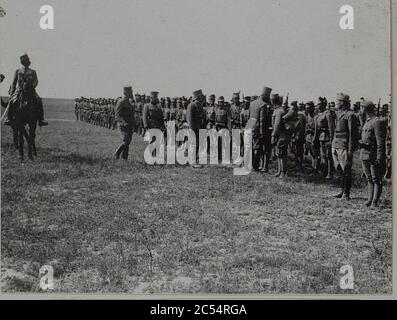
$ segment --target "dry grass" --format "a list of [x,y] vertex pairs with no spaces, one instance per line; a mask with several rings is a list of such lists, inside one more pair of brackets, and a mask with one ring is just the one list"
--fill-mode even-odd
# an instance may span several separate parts
[[[38,160],[21,165],[11,145],[11,136],[8,127],[2,129],[2,172],[1,235],[3,291],[40,291],[38,271],[41,265],[50,264],[55,268],[56,292],[197,293],[391,293],[392,225],[391,194],[390,186],[386,187],[381,209],[374,211],[363,207],[365,192],[358,160],[351,203],[343,203],[328,196],[337,190],[336,185],[297,175],[282,181],[268,175],[253,174],[245,177],[234,177],[230,168],[209,167],[199,170],[177,166],[147,166],[143,160],[144,141],[139,137],[133,137],[131,161],[125,163],[113,162],[111,156],[119,141],[117,132],[76,122],[52,122],[38,133]],[[73,105],[66,101],[46,101],[47,118],[73,119]],[[339,289],[340,267],[346,264],[352,265],[355,273],[355,289],[346,292]]]

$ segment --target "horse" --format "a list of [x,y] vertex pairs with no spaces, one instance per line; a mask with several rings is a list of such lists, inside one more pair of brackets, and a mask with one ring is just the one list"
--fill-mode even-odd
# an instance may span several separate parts
[[[34,160],[37,155],[35,140],[36,136],[37,120],[38,122],[36,108],[35,104],[41,102],[35,95],[27,91],[23,91],[18,94],[18,97],[15,102],[14,111],[14,118],[13,123],[16,129],[18,137],[18,145],[19,157],[22,162],[24,159],[24,140],[25,138],[28,146],[28,156],[30,160]],[[28,127],[28,131],[26,130],[26,126]]]

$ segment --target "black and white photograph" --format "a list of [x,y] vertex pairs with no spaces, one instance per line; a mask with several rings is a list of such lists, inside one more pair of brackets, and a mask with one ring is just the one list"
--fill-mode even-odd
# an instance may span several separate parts
[[392,67],[393,1],[387,0],[94,0],[0,0],[1,190],[1,294],[18,297],[51,295],[58,296],[123,295],[129,297],[226,297],[230,296],[287,297],[391,296],[393,292],[392,127]]

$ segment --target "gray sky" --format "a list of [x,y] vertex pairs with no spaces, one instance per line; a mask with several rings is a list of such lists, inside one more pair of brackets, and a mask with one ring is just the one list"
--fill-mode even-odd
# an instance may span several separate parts
[[[121,95],[121,87],[130,83],[137,92],[160,91],[161,95],[190,95],[193,90],[202,88],[206,94],[215,93],[230,99],[232,92],[241,91],[247,95],[259,93],[262,86],[268,85],[281,94],[290,93],[290,98],[300,100],[316,99],[321,94],[333,99],[337,91],[348,93],[354,99],[364,96],[375,100],[379,97],[387,98],[390,91],[390,69],[389,0],[351,0],[347,1],[331,0],[199,0],[45,0],[2,0],[0,4],[7,12],[6,17],[0,19],[0,70],[7,77],[1,88],[3,96],[8,89],[15,69],[19,67],[19,57],[24,51],[30,55],[33,69],[37,71],[39,78],[38,93],[44,97],[62,97],[93,96],[113,97]],[[55,12],[55,30],[42,31],[39,27],[39,7],[44,4],[53,5]],[[339,8],[345,4],[352,5],[355,11],[355,29],[343,31],[339,27]]]

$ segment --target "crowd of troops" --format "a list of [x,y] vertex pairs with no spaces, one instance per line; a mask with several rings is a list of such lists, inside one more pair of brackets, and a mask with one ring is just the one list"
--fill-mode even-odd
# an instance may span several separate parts
[[[155,128],[165,131],[167,121],[175,121],[177,129],[189,128],[198,136],[199,129],[231,129],[250,129],[252,133],[252,166],[254,171],[265,173],[269,172],[269,162],[277,161],[277,177],[286,177],[288,169],[288,155],[293,154],[296,170],[306,173],[318,174],[326,179],[332,179],[337,170],[341,181],[341,191],[335,197],[349,200],[352,181],[352,172],[353,152],[359,151],[363,172],[368,182],[368,195],[367,206],[377,207],[384,179],[389,179],[391,174],[391,115],[388,104],[381,105],[363,98],[352,104],[348,95],[341,93],[337,94],[336,101],[329,101],[324,97],[319,97],[316,102],[311,101],[299,103],[295,101],[289,102],[289,98],[273,93],[271,88],[264,87],[260,96],[240,96],[240,93],[234,93],[230,102],[222,96],[211,95],[207,98],[201,90],[194,91],[192,97],[167,97],[159,98],[158,92],[152,92],[148,95],[133,94],[131,87],[124,87],[124,96],[117,99],[96,99],[80,98],[75,101],[76,119],[107,128],[119,130],[123,141],[115,153],[116,158],[127,159],[133,132],[143,136],[146,130]],[[304,168],[304,161],[308,157],[311,163],[310,169]]]

